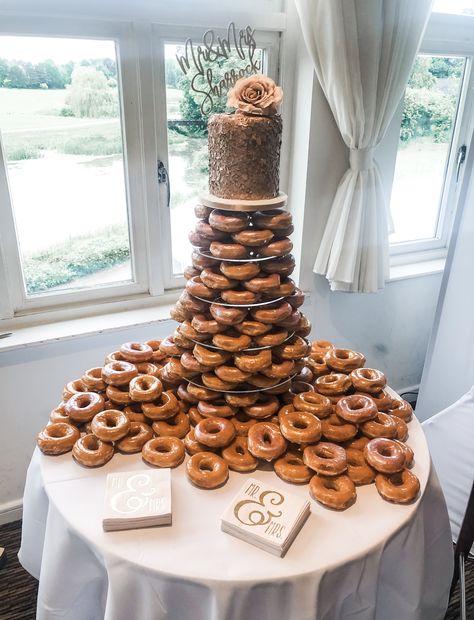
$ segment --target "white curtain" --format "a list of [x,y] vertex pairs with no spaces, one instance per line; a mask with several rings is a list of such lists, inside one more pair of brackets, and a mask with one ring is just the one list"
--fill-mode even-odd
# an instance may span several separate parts
[[325,275],[330,282],[332,290],[359,292],[375,292],[383,287],[388,275],[388,238],[390,217],[377,164],[374,160],[374,150],[382,139],[403,94],[430,12],[432,0],[295,0],[306,44],[314,63],[316,73],[331,109],[343,139],[349,150],[350,167],[341,179],[335,196],[314,267],[315,272]]

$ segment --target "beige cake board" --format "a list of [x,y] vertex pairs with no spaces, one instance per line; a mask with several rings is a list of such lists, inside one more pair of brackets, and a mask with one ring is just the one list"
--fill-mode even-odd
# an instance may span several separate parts
[[208,207],[223,210],[230,211],[251,212],[262,211],[280,208],[284,208],[287,203],[287,196],[284,192],[279,192],[279,195],[274,198],[257,200],[231,199],[226,199],[210,194],[205,194],[200,196],[199,200],[201,205]]

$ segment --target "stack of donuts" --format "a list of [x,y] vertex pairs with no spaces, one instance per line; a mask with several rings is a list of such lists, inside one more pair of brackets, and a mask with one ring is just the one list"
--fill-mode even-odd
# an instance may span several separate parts
[[356,499],[356,487],[374,482],[379,493],[386,500],[397,503],[407,503],[415,499],[419,491],[419,482],[410,470],[415,457],[406,442],[412,409],[406,401],[392,398],[385,389],[386,381],[382,372],[364,367],[365,359],[362,354],[346,349],[338,349],[326,341],[313,341],[307,357],[302,360],[298,376],[278,394],[263,392],[221,392],[170,376],[170,342],[164,341],[127,342],[105,358],[103,366],[90,369],[64,387],[63,400],[51,413],[49,423],[38,435],[38,446],[46,455],[57,455],[71,451],[76,462],[89,468],[106,464],[115,453],[141,453],[143,460],[152,466],[175,467],[182,463],[187,452],[186,472],[190,481],[200,488],[216,488],[225,483],[230,471],[252,472],[264,462],[271,463],[276,474],[288,483],[309,484],[310,495],[324,506],[338,510],[348,508]]

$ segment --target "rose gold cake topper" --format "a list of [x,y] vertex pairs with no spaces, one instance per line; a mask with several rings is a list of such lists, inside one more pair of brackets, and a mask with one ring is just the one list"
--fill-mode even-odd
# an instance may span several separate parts
[[[219,98],[232,87],[241,78],[260,72],[262,68],[260,59],[256,58],[256,42],[254,36],[254,29],[247,25],[244,29],[237,30],[234,22],[230,22],[227,28],[226,36],[222,37],[216,35],[212,29],[206,31],[203,35],[201,44],[194,44],[190,37],[185,42],[183,52],[177,53],[176,58],[181,71],[189,77],[191,89],[203,97],[200,107],[202,115],[207,116],[213,111],[215,99]],[[223,76],[216,78],[214,69],[212,65],[230,59],[235,53],[242,62],[242,66],[225,71]]]
[[239,79],[234,86],[228,93],[227,106],[236,108],[237,112],[265,116],[272,116],[278,113],[279,106],[282,100],[283,94],[282,88],[276,85],[272,79],[266,76],[257,74],[246,78]]

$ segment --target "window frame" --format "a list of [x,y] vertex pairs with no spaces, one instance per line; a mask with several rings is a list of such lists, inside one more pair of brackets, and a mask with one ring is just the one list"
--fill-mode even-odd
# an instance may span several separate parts
[[[456,121],[445,166],[444,181],[439,201],[438,219],[435,233],[432,238],[389,244],[391,266],[442,259],[446,257],[459,199],[459,193],[465,166],[461,166],[458,180],[456,182],[456,159],[458,150],[463,143],[469,149],[470,136],[474,127],[473,111],[474,107],[474,40],[472,33],[474,18],[467,16],[432,14],[425,35],[417,55],[422,54],[465,57],[466,62],[456,115]],[[403,102],[400,104],[400,123],[402,111]],[[471,36],[465,36],[469,31]]]

